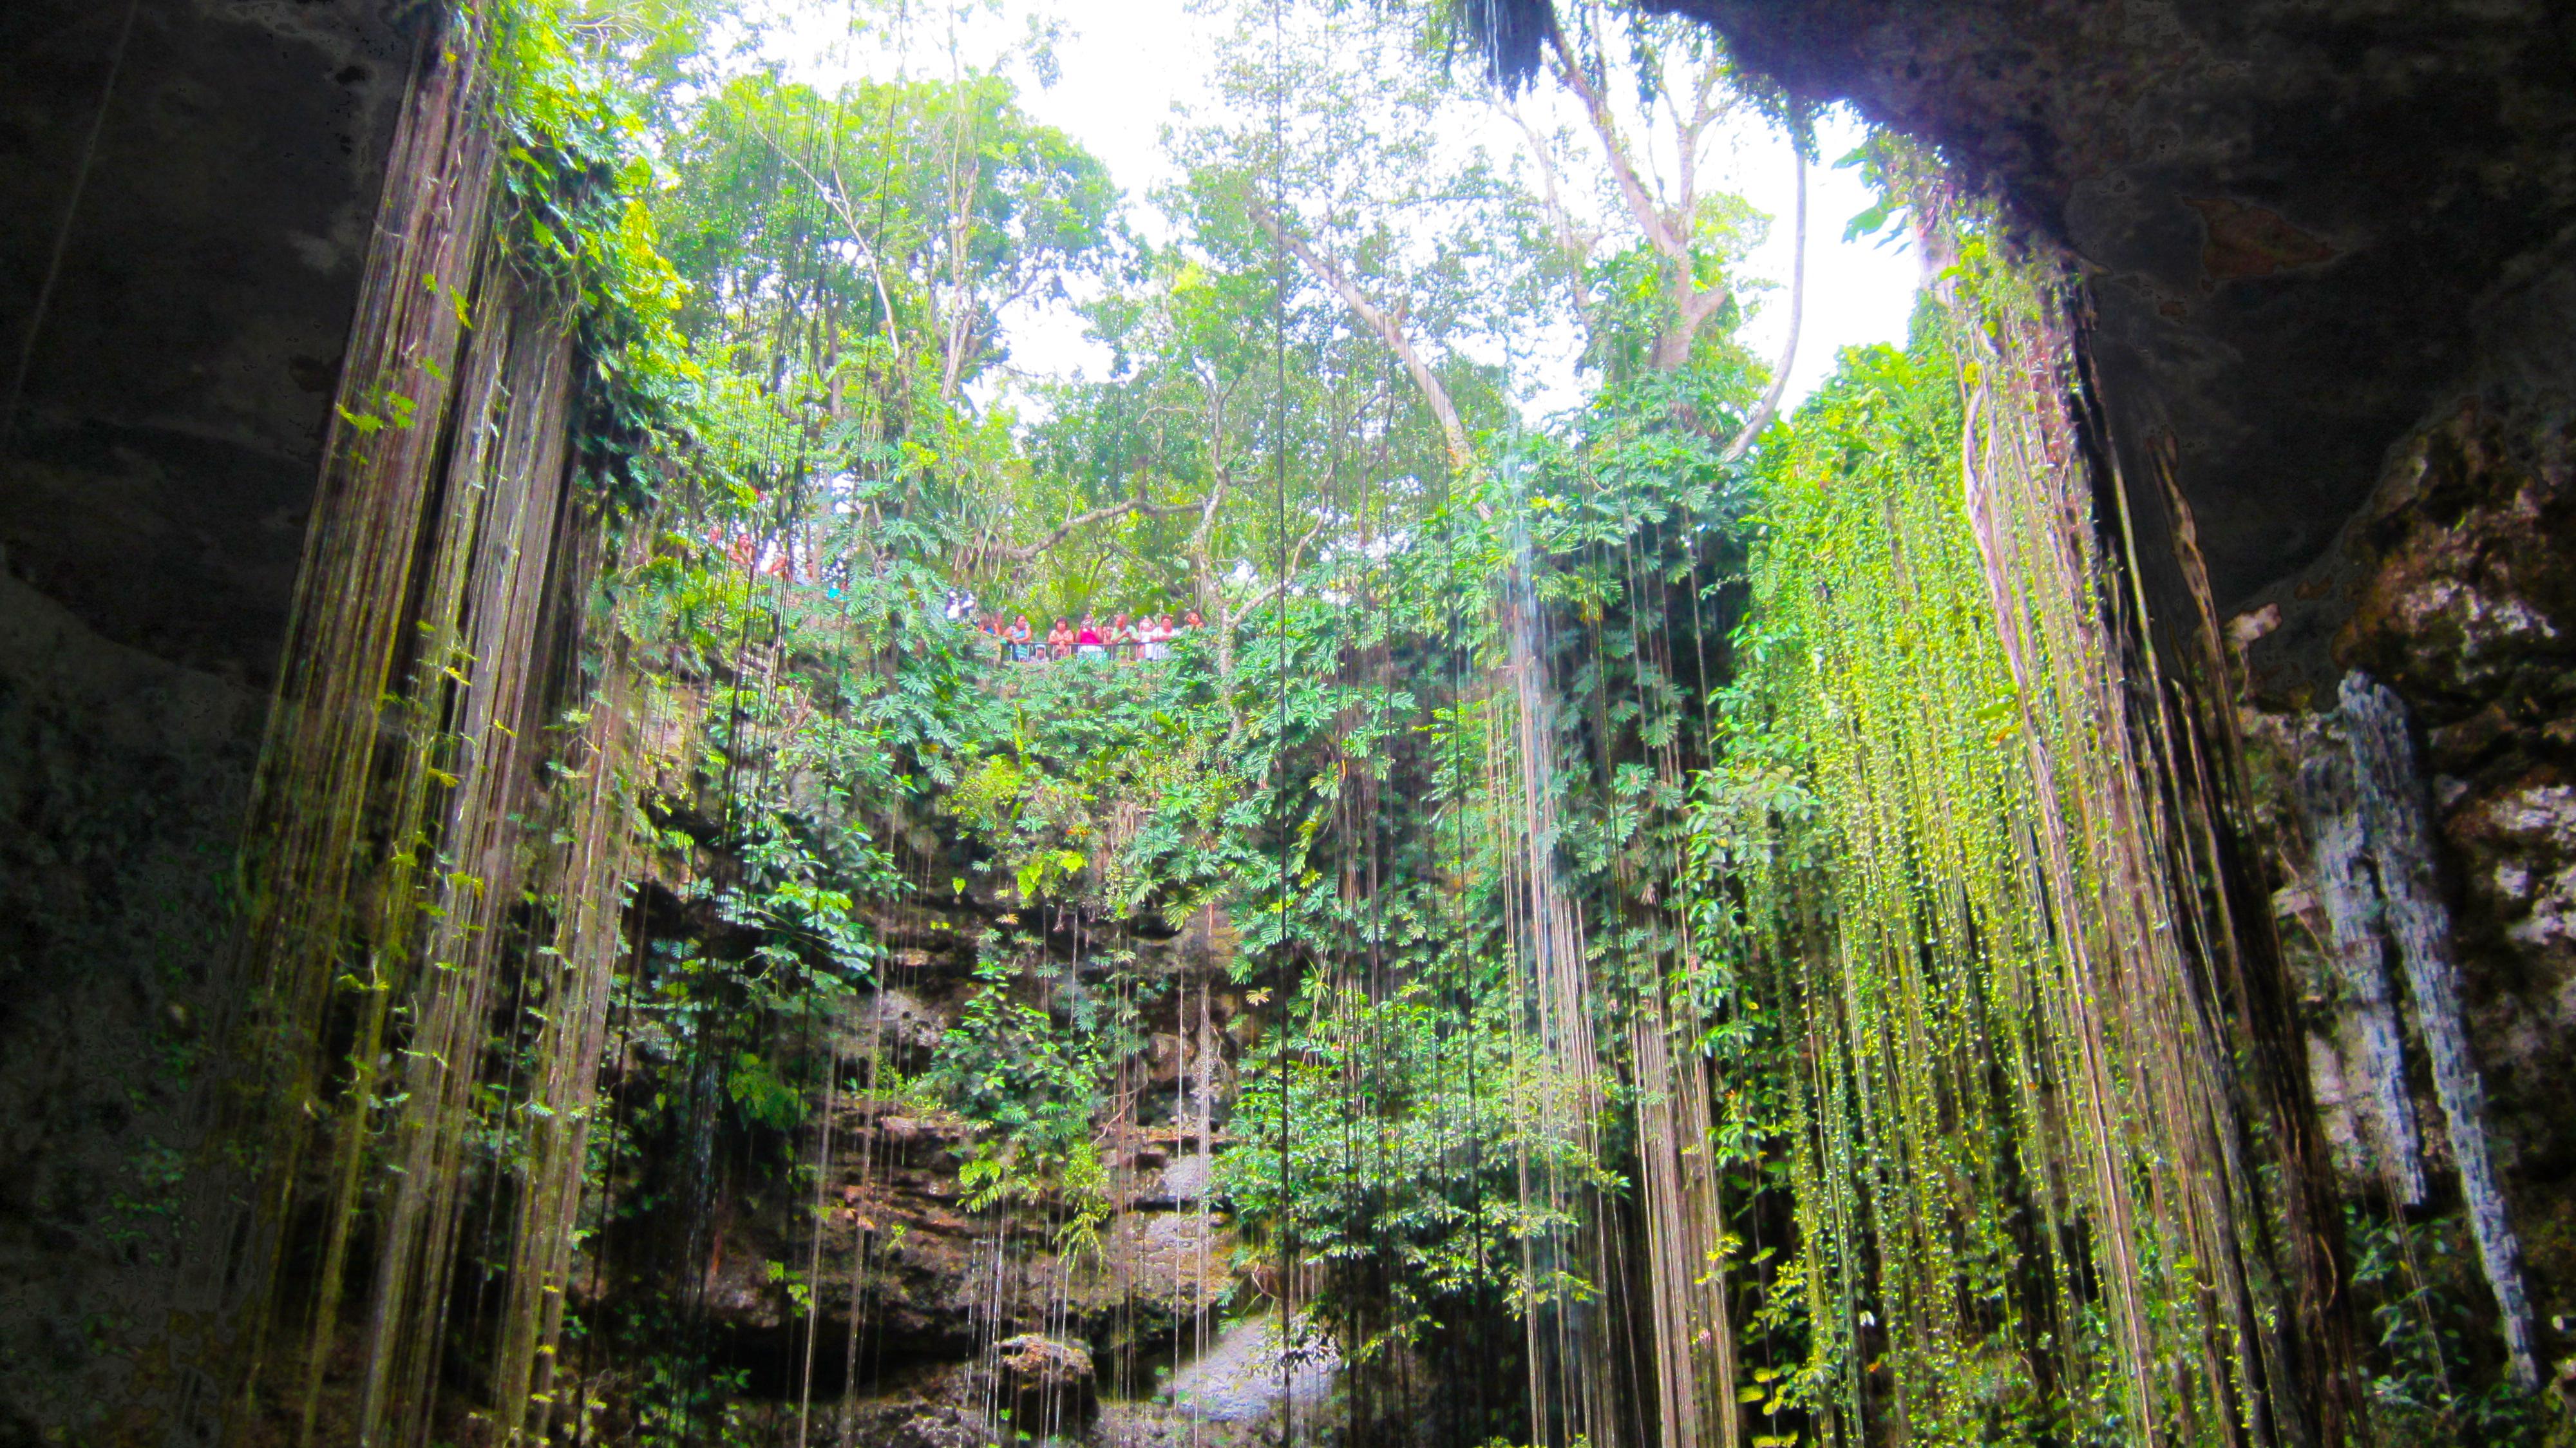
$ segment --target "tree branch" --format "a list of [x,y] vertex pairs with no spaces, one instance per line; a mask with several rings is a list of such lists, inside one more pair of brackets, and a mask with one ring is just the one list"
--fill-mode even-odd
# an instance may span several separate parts
[[1606,97],[1593,85],[1576,58],[1560,24],[1550,23],[1550,40],[1558,61],[1558,77],[1578,98],[1604,149],[1615,179],[1635,221],[1650,241],[1668,260],[1687,266],[1689,256],[1687,242],[1657,206],[1628,152]]
[[841,219],[854,245],[859,248],[868,265],[871,280],[878,295],[890,344],[900,353],[902,342],[882,264],[876,248],[868,243],[858,219],[849,206],[846,197],[846,184],[840,174],[836,152],[832,163],[833,179],[829,185],[755,121],[751,124],[771,150],[800,173]]
[[1541,177],[1541,198],[1556,235],[1557,245],[1568,267],[1568,288],[1577,319],[1584,328],[1587,342],[1595,341],[1598,319],[1587,285],[1587,273],[1601,234],[1578,226],[1564,198],[1562,177],[1551,144],[1522,114],[1518,104],[1504,103],[1498,106],[1519,128],[1527,140]]
[[1796,177],[1796,190],[1792,272],[1788,335],[1769,390],[1722,455],[1724,461],[1731,462],[1741,457],[1776,416],[1796,356],[1802,324],[1803,294],[1808,215],[1808,176],[1802,136],[1793,134],[1791,138]]
[[1231,610],[1228,615],[1228,627],[1232,628],[1278,596],[1301,566],[1306,550],[1325,529],[1330,518],[1319,518],[1313,527],[1297,543],[1291,552],[1287,572]]
[[1440,426],[1453,470],[1463,474],[1471,469],[1473,454],[1461,417],[1445,387],[1406,334],[1400,318],[1377,306],[1339,271],[1281,223],[1266,205],[1256,198],[1249,208],[1258,225],[1291,253],[1388,347],[1407,371]]
[[1597,136],[1633,219],[1667,264],[1667,297],[1677,320],[1658,337],[1652,355],[1658,370],[1673,371],[1687,364],[1698,330],[1732,294],[1728,288],[1704,289],[1698,284],[1687,230],[1696,207],[1697,148],[1708,111],[1706,101],[1713,78],[1704,75],[1699,112],[1686,122],[1675,109],[1676,139],[1681,171],[1680,193],[1670,211],[1658,205],[1628,149],[1607,98],[1583,70],[1561,25],[1550,23],[1550,41],[1561,82],[1576,95]]
[[1151,504],[1138,499],[1130,499],[1086,512],[1065,521],[1043,538],[1031,544],[1015,546],[993,545],[980,551],[979,561],[987,559],[1014,562],[1028,561],[1050,550],[1079,530],[1124,514],[1144,516],[1167,516],[1200,508],[1200,500],[1170,504]]

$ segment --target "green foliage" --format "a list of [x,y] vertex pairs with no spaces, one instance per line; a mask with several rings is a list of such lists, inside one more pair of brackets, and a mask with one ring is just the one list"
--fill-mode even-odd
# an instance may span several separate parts
[[[1744,881],[1805,879],[1832,858],[1818,735],[1762,713],[1817,620],[1785,610],[1737,631],[1748,590],[1785,598],[1782,566],[1747,585],[1745,539],[1790,536],[1793,476],[1821,496],[1882,454],[1874,503],[1921,484],[1957,409],[1943,354],[1856,358],[1826,401],[1743,457],[1736,437],[1769,380],[1736,337],[1753,289],[1736,277],[1764,222],[1732,196],[1689,197],[1680,261],[1627,234],[1576,260],[1527,224],[1534,200],[1488,164],[1438,155],[1427,120],[1472,101],[1362,17],[1335,12],[1287,35],[1313,86],[1279,95],[1281,131],[1219,123],[1181,132],[1159,238],[1126,235],[1107,175],[989,73],[818,90],[760,73],[659,92],[652,216],[673,263],[654,304],[685,339],[686,426],[664,428],[657,528],[618,613],[690,742],[648,803],[672,900],[630,1005],[676,1080],[651,1129],[793,1134],[826,1072],[799,1034],[879,980],[870,913],[929,894],[985,912],[975,990],[909,1090],[962,1121],[965,1203],[1013,1222],[1046,1216],[1056,1250],[1096,1259],[1109,1218],[1108,1082],[1170,996],[1115,941],[1223,912],[1245,1029],[1218,1177],[1248,1254],[1291,1248],[1318,1273],[1306,1306],[1364,1373],[1626,1313],[1645,1269],[1593,1245],[1643,1209],[1648,1152],[1704,1165],[1713,1220],[1682,1276],[1734,1312],[1745,1375],[1707,1385],[1775,1444],[1804,1435],[1859,1371],[1846,1295],[1786,1224],[1824,1190],[1779,961],[1756,948],[1782,899]],[[1033,613],[1198,608],[1208,619],[1165,661],[1003,665],[953,616],[967,608]],[[1598,386],[1564,417],[1519,417],[1499,356],[1555,290],[1571,289]],[[1104,376],[1027,384],[1028,419],[997,399],[1012,306],[1067,290],[1114,363]],[[1538,979],[1529,900],[1540,875],[1582,920],[1577,1015],[1599,1058],[1578,1063]],[[617,276],[616,234],[532,204],[527,229],[563,276]],[[1978,1348],[1943,1361],[1998,1425],[2037,1413],[2009,1355]],[[1267,103],[1280,77],[1248,27],[1222,60],[1228,95]],[[1072,921],[1112,942],[1078,974],[1051,963],[1043,935]],[[1673,345],[1675,283],[1735,296]],[[1707,1082],[1707,1122],[1675,1135],[1680,1081]],[[1761,678],[1712,717],[1708,694],[1749,659]],[[1833,548],[1870,527],[1856,505],[1823,530]],[[560,167],[531,182],[542,197],[581,194]],[[1350,296],[1401,319],[1395,341]],[[1287,235],[1322,261],[1291,266]]]
[[[1825,1440],[2052,1445],[2229,1441],[2285,1290],[2250,1262],[2269,1188],[2233,1158],[2227,1036],[2175,942],[2208,926],[2133,837],[2169,825],[2102,625],[2119,607],[2076,498],[2035,485],[2074,454],[2047,386],[2048,299],[1978,226],[1945,217],[1927,157],[1881,141],[1850,158],[1884,197],[1853,228],[1940,227],[1958,262],[1906,347],[1859,349],[1789,421],[1740,437],[1770,381],[1738,335],[1759,288],[1740,275],[1767,222],[1738,198],[1598,171],[1599,216],[1494,157],[1447,155],[1438,129],[1478,97],[1377,11],[1239,8],[1215,77],[1230,110],[1179,128],[1152,238],[1130,232],[1110,176],[991,69],[817,88],[721,55],[742,14],[662,0],[522,0],[488,17],[505,139],[501,211],[515,279],[576,326],[581,464],[632,535],[599,623],[639,674],[640,944],[617,989],[619,1113],[591,1121],[595,1259],[662,1229],[701,1249],[720,1148],[759,1192],[802,1185],[820,1097],[849,1090],[955,1118],[964,1202],[1013,1240],[1099,1265],[1114,1213],[1110,1134],[1145,1108],[1116,1080],[1174,994],[1130,949],[1136,936],[1221,920],[1229,1028],[1192,1045],[1209,1080],[1151,1108],[1216,1117],[1218,1186],[1248,1266],[1295,1256],[1299,1304],[1364,1383],[1581,1340],[1594,1357],[1517,1362],[1533,1375],[1619,1372],[1763,1448]],[[2355,1220],[2379,1346],[2375,1394],[2401,1440],[2537,1442],[2534,1409],[2489,1384],[2463,1300],[2419,1268],[2440,1238]],[[916,1077],[847,1057],[833,1025],[890,978],[881,922],[931,896],[987,923],[959,946],[976,982]],[[694,1286],[674,1275],[619,1323],[636,1442],[734,1441],[744,1378],[670,1349]],[[1584,112],[1604,149],[1657,115],[1794,114],[1785,96],[1731,91],[1732,65],[1698,27],[1627,23],[1633,83]],[[1168,660],[1002,664],[961,613],[1200,610]],[[1027,306],[1075,299],[1111,364],[1100,377],[1014,379],[1007,324]],[[1513,389],[1537,317],[1579,332],[1590,392],[1560,417],[1527,417]],[[506,1161],[535,1105],[485,1091],[470,1148]],[[384,391],[340,414],[362,441],[413,427],[415,401]],[[765,1284],[810,1316],[813,1268],[777,1261]],[[164,1164],[146,1157],[127,1214],[163,1213]],[[1516,1404],[1462,1433],[1545,1437]],[[1092,943],[1077,970],[1054,959],[1066,931]]]
[[1603,1290],[1560,1259],[1525,1249],[1561,1236],[1578,1224],[1565,1211],[1520,1189],[1527,1176],[1611,1190],[1620,1185],[1580,1146],[1558,1082],[1526,1036],[1512,1029],[1512,994],[1500,981],[1448,992],[1417,981],[1380,1000],[1312,981],[1292,1009],[1297,1025],[1249,1063],[1249,1081],[1231,1120],[1243,1143],[1222,1157],[1222,1182],[1241,1218],[1257,1227],[1242,1249],[1249,1260],[1274,1259],[1292,1234],[1298,1259],[1323,1266],[1332,1285],[1316,1310],[1340,1332],[1346,1361],[1370,1367],[1473,1312],[1527,1312],[1592,1301]]
[[805,1119],[805,1104],[801,1096],[780,1079],[770,1061],[754,1051],[739,1051],[726,1077],[726,1092],[748,1124],[776,1131],[791,1130]]
[[[727,1448],[754,1441],[744,1403],[749,1374],[742,1368],[712,1368],[696,1354],[664,1348],[646,1353],[632,1367],[631,1380],[620,1384],[633,1410],[633,1441],[641,1448],[693,1448],[712,1443]],[[646,1341],[672,1342],[685,1330],[676,1322],[637,1334]]]
[[[617,506],[635,511],[655,494],[654,462],[685,433],[698,378],[673,323],[685,289],[666,257],[648,204],[657,180],[634,95],[586,44],[623,33],[599,27],[601,7],[578,8],[552,0],[515,0],[498,10],[494,64],[501,77],[499,109],[506,143],[501,185],[512,255],[573,319],[579,357],[576,443],[596,487]],[[657,23],[663,47],[685,44],[686,26],[667,13]]]
[[[1750,533],[1749,594],[1716,732],[1725,754],[1697,783],[1697,914],[1736,963],[1709,984],[1757,1002],[1736,1045],[1756,1052],[1754,1118],[1783,1133],[1799,1250],[1758,1315],[1803,1335],[1807,1352],[1778,1397],[1836,1440],[1866,1441],[1900,1409],[1905,1433],[1926,1441],[2028,1443],[2239,1442],[2239,1401],[2270,1390],[2270,1411],[2297,1414],[2297,1394],[2258,1386],[2256,1365],[2299,1306],[2278,1256],[2280,1177],[2247,1158],[2268,1148],[2237,1114],[2250,1043],[2211,958],[2232,947],[2201,865],[2154,844],[2211,829],[2160,765],[2178,745],[2122,676],[2127,583],[2096,537],[2074,427],[2055,383],[2064,353],[2040,267],[2018,264],[1973,217],[1941,222],[1957,258],[1946,303],[1925,299],[1909,346],[1852,352],[1768,451]],[[1770,1035],[1796,1047],[1759,1059]]]
[[[723,947],[688,954],[685,1029],[714,1037],[775,1032],[807,992],[867,965],[825,926],[919,886],[993,902],[1006,932],[982,942],[985,978],[916,1085],[971,1128],[960,1175],[975,1209],[1053,1212],[1060,1250],[1094,1252],[1107,1210],[1099,1134],[1108,1066],[1138,1046],[1134,1011],[1158,989],[1110,958],[1100,981],[1051,975],[1010,931],[1061,918],[1177,923],[1222,906],[1265,1045],[1245,1059],[1221,1175],[1247,1242],[1295,1241],[1328,1271],[1317,1311],[1373,1369],[1532,1312],[1591,1311],[1615,1287],[1572,1252],[1576,1200],[1620,1198],[1625,1087],[1576,1081],[1529,1036],[1512,895],[1514,786],[1490,772],[1515,720],[1487,683],[1511,647],[1498,618],[1516,588],[1554,619],[1547,663],[1567,676],[1565,773],[1541,784],[1566,799],[1564,849],[1581,891],[1631,922],[1594,943],[1603,971],[1642,990],[1679,968],[1670,909],[1652,902],[1681,859],[1687,798],[1674,768],[1706,659],[1677,668],[1666,638],[1701,656],[1723,633],[1700,612],[1743,493],[1723,446],[1764,382],[1721,315],[1679,369],[1634,367],[1569,417],[1516,431],[1499,375],[1456,349],[1497,318],[1478,298],[1519,260],[1467,230],[1423,249],[1402,228],[1457,197],[1337,194],[1318,172],[1304,219],[1368,289],[1412,289],[1407,313],[1471,429],[1513,452],[1501,471],[1462,473],[1402,362],[1303,273],[1278,297],[1277,251],[1258,225],[1266,141],[1254,132],[1194,135],[1170,243],[1110,245],[1079,162],[1016,117],[997,85],[865,86],[833,98],[752,76],[714,93],[669,155],[683,182],[664,208],[707,387],[681,510],[628,609],[705,721],[694,789],[657,807],[675,843],[731,863],[691,886],[729,928]],[[971,413],[955,387],[994,356],[970,303],[1120,256],[1086,315],[1118,360],[1107,378],[1046,388],[1042,423]],[[960,592],[982,605],[1064,612],[1105,605],[1199,607],[1210,619],[1163,662],[998,666],[946,614]],[[1777,1183],[1751,1090],[1729,1097],[1724,1155],[1749,1199]],[[935,816],[968,847],[968,863],[914,874],[881,841]],[[924,180],[960,129],[994,160],[966,208]],[[1721,279],[1755,223],[1736,202],[1709,201],[1704,281]],[[1297,123],[1390,152],[1385,178],[1405,175],[1404,138],[1317,103]],[[979,294],[946,279],[967,255],[940,239],[958,226],[1028,236],[1024,255],[973,259]],[[1420,115],[1439,98],[1340,71],[1363,111]],[[1708,1051],[1746,1060],[1755,1013],[1737,1003],[1711,1011]],[[1278,1122],[1333,1121],[1342,1133],[1297,1132],[1284,1171],[1262,1146]],[[1726,993],[1704,960],[1680,974],[1713,1003]],[[1635,298],[1639,348],[1660,314]],[[1133,504],[1055,537],[1057,521]]]
[[985,1189],[990,1196],[1005,1182],[1059,1169],[1079,1150],[1087,1150],[1114,1034],[1115,1015],[1103,1019],[1101,1004],[1088,992],[1076,994],[1061,1028],[1050,1010],[1014,997],[1013,983],[994,979],[970,998],[959,1025],[948,1032],[922,1084],[990,1138],[999,1138],[1001,1157],[986,1156]]
[[860,82],[833,96],[761,73],[734,78],[696,108],[669,151],[675,178],[663,215],[673,260],[694,287],[688,328],[701,339],[723,334],[741,317],[784,305],[854,338],[880,336],[928,368],[936,395],[944,400],[1002,354],[1001,311],[1024,300],[1061,294],[1066,279],[1095,265],[1113,243],[1107,220],[1114,193],[1101,165],[1061,133],[1027,118],[1003,77],[981,73],[950,82]]
[[[1101,1255],[1100,1231],[1112,1217],[1109,1176],[1094,1137],[1110,1065],[1140,1042],[1133,1006],[1047,972],[1015,975],[1006,966],[978,971],[985,984],[969,999],[959,1025],[947,1032],[917,1087],[975,1128],[958,1170],[963,1203],[972,1212],[1049,1211],[1055,1222],[1051,1246],[1070,1260],[1097,1262]],[[1051,1004],[1032,1003],[1032,991]]]
[[[1775,1010],[1803,1037],[1825,1031],[1837,1054],[1798,1072],[1785,1060],[1760,1073],[1755,1119],[1790,1134],[1803,1251],[1796,1270],[1810,1354],[1767,1393],[1826,1415],[1859,1414],[1871,1356],[1907,1391],[1915,1431],[1942,1438],[2021,1442],[2057,1429],[2029,1369],[2012,1285],[2022,1268],[2006,1171],[2018,1150],[2002,1105],[1946,1092],[1956,1121],[1939,1161],[1906,1166],[1925,1144],[1906,1133],[1904,1113],[1936,1089],[1922,1031],[1972,1002],[1993,999],[2009,965],[1945,941],[2019,929],[2012,838],[1995,830],[2017,808],[1991,707],[2012,685],[1952,480],[1960,417],[1955,362],[1938,312],[1924,311],[1912,348],[1858,350],[1802,409],[1766,471],[1751,569],[1754,597],[1733,642],[1738,677],[1721,693],[1723,760],[1700,780],[1694,844],[1706,926],[1740,950],[1767,1008],[1741,1020],[1739,1047],[1760,1052]],[[1937,1196],[1916,1190],[1922,1170],[1962,1185]],[[1878,1224],[1875,1249],[1842,1221],[1862,1214]],[[1897,783],[1878,782],[1882,760],[1902,770]],[[1963,1314],[1945,1293],[1990,1306]],[[2015,1054],[1985,1069],[2029,1070]],[[1820,991],[1846,1002],[1826,1016]]]
[[2369,1384],[2384,1442],[2403,1448],[2472,1443],[2508,1448],[2541,1448],[2560,1424],[2542,1400],[2501,1379],[2495,1359],[2492,1309],[2471,1254],[2441,1226],[2420,1225],[2347,1206],[2344,1226],[2353,1252],[2353,1285],[2366,1306],[2376,1347]]

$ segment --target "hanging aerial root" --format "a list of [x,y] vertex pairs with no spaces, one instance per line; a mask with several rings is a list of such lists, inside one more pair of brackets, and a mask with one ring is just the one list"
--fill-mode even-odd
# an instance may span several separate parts
[[[242,855],[244,937],[230,969],[229,1074],[214,1094],[210,1135],[250,1164],[238,1218],[212,1223],[183,1272],[183,1306],[233,1330],[205,1351],[229,1386],[216,1412],[241,1436],[406,1445],[430,1441],[456,1336],[449,1315],[471,1270],[506,1263],[504,1318],[466,1323],[477,1356],[497,1349],[504,1437],[546,1392],[538,1366],[558,1333],[590,1081],[597,1060],[627,818],[614,787],[621,746],[613,697],[576,739],[551,726],[589,696],[597,662],[583,628],[606,534],[571,486],[575,355],[570,312],[512,264],[495,202],[502,147],[487,19],[469,13],[430,30],[415,61],[345,367]],[[531,823],[561,819],[579,849],[541,849]],[[476,1206],[483,1223],[510,1222],[508,1245],[466,1243]]]
[[1851,385],[1812,404],[1765,510],[1770,532],[1755,556],[1750,723],[1802,762],[1813,813],[1774,820],[1782,838],[1741,879],[1750,949],[1772,970],[1799,1061],[1797,1195],[1813,1346],[1807,1376],[1839,1438],[1988,1441],[2039,1436],[2065,1418],[2136,1444],[2310,1444],[2334,1417],[2312,1401],[2312,1293],[2294,1236],[2306,1168],[2245,1105],[2276,1094],[2260,1080],[2262,1009],[2226,890],[2215,770],[2157,664],[2125,513],[2095,516],[2121,485],[2069,406],[2077,367],[2062,297],[2039,264],[2005,265],[1972,233],[1948,316],[1926,311],[1911,353],[1881,353]]

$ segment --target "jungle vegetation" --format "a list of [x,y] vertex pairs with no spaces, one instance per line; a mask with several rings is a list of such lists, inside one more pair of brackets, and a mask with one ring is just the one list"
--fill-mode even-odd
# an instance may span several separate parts
[[[844,1094],[964,1120],[960,1180],[997,1242],[1095,1258],[1110,1222],[1111,1066],[1197,1002],[1130,968],[1133,934],[1222,917],[1250,1032],[1229,1093],[1181,1091],[1249,1273],[1338,1361],[1350,1441],[1755,1448],[1823,1443],[2262,1444],[2537,1437],[2384,1221],[2360,1220],[2378,1343],[2356,1345],[2330,1303],[2343,1223],[2295,1126],[2276,1001],[2227,912],[2227,770],[2157,665],[2072,353],[2066,281],[1903,140],[1818,156],[1810,116],[1685,21],[1578,3],[1517,83],[1484,67],[1477,7],[1219,5],[1218,105],[1170,127],[1172,181],[1141,197],[1024,104],[1046,46],[973,12],[869,0],[822,18],[881,42],[885,63],[836,81],[780,64],[762,39],[793,19],[724,0],[528,0],[458,13],[395,170],[454,246],[405,258],[369,298],[335,437],[342,530],[318,530],[299,627],[315,640],[263,767],[247,1085],[226,1107],[253,1153],[254,1320],[228,1418],[286,1441],[443,1441],[440,1393],[470,1397],[494,1441],[732,1442],[748,1384],[704,1351],[705,1283],[717,1140],[758,1141],[767,1193],[816,1195],[811,1255],[769,1264],[788,1318],[819,1322],[822,1200]],[[1904,346],[1854,349],[1793,409],[1745,324],[1801,294],[1745,264],[1768,218],[1728,191],[1718,141],[1740,125],[1784,129],[1806,165],[1863,167],[1885,199],[1855,226],[1906,228],[1938,262]],[[998,912],[973,1001],[922,1069],[847,1076],[815,1042],[888,979],[905,910],[967,900]],[[1200,614],[1163,661],[1004,662],[968,618]],[[567,491],[508,511],[472,486],[405,492],[483,455],[421,443],[456,414],[499,479],[556,467]],[[1108,364],[1072,375],[1022,369],[1014,330],[1043,308],[1069,309]],[[485,562],[490,539],[561,515],[570,574]],[[791,1397],[800,1444],[850,1430],[820,1399],[811,1325]],[[1532,358],[1562,354],[1572,397],[1537,405]]]

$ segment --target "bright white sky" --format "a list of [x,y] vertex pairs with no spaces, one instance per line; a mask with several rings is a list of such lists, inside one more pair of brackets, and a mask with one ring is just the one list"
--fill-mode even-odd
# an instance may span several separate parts
[[[1175,173],[1162,147],[1162,129],[1179,107],[1208,108],[1207,76],[1219,17],[1194,13],[1189,0],[1025,0],[1009,4],[961,4],[982,62],[1036,16],[1055,24],[1056,81],[1041,88],[1017,65],[1025,109],[1069,134],[1106,164],[1148,234],[1160,234],[1144,198]],[[1842,241],[1845,223],[1874,202],[1855,174],[1829,165],[1861,142],[1863,131],[1850,117],[1836,113],[1818,127],[1824,165],[1810,169],[1809,248],[1804,327],[1786,398],[1792,406],[1824,379],[1841,347],[1902,340],[1920,278],[1920,263],[1907,244]],[[1735,191],[1775,218],[1770,240],[1750,261],[1752,271],[1785,287],[1789,278],[1793,169],[1787,141],[1750,121],[1720,143],[1718,187]],[[794,18],[765,47],[802,77],[828,83],[855,70],[887,66],[884,51],[848,42],[849,9],[825,0],[809,9],[797,0],[770,0]],[[1102,369],[1107,353],[1083,337],[1079,319],[1060,308],[1011,318],[1012,365],[1023,372],[1062,375]],[[1786,330],[1785,290],[1772,291],[1745,331],[1758,354],[1775,359]],[[908,47],[915,73],[946,73],[947,63],[925,31],[948,32],[944,19],[919,16]],[[1489,131],[1456,137],[1462,146],[1482,142],[1504,152],[1520,140],[1507,122],[1486,112],[1460,112],[1455,124]],[[1575,399],[1569,370],[1539,380],[1535,405],[1543,412]]]

